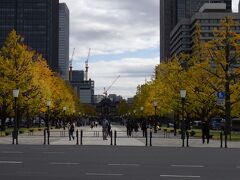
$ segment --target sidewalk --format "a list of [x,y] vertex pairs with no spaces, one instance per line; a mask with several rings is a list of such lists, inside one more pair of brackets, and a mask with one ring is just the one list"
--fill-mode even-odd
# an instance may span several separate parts
[[[107,140],[103,140],[102,135],[102,126],[95,127],[92,129],[88,126],[84,126],[75,128],[74,134],[75,138],[74,140],[69,141],[68,132],[67,130],[63,131],[63,129],[55,129],[50,131],[50,145],[76,145],[77,141],[76,142],[76,130],[80,131],[79,132],[79,146],[80,144],[80,135],[81,129],[83,133],[82,144],[85,145],[111,145],[111,139],[109,136]],[[126,127],[117,125],[112,125],[112,129],[113,135],[112,143],[114,146],[114,132],[117,131],[116,146],[145,146],[146,142],[146,138],[142,136],[142,132],[133,132],[133,137],[127,137],[126,132]],[[165,138],[162,131],[157,133],[153,133],[152,146],[169,147],[182,147],[182,141],[179,136],[173,136],[172,133],[169,137]],[[19,144],[43,145],[44,140],[43,135],[43,131],[39,132],[34,132],[33,136],[29,136],[28,134],[19,134]],[[214,148],[220,148],[220,140],[210,140],[209,144],[203,144],[201,139],[190,138],[189,141],[189,147]],[[0,144],[12,144],[12,139],[11,135],[6,137],[0,137]],[[228,148],[240,148],[240,142],[228,141]],[[148,147],[150,144],[149,132],[148,134]],[[186,146],[186,139],[185,144]],[[223,146],[224,148],[224,141]]]

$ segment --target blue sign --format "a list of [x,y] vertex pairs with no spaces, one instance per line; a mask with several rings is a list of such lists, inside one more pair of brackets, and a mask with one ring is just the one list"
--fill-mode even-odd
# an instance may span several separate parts
[[224,92],[221,92],[221,91],[217,93],[217,97],[220,99],[224,99],[224,95],[225,97]]

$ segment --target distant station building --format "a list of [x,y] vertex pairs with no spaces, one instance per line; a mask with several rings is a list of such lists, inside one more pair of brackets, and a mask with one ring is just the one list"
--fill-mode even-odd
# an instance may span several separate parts
[[82,70],[73,70],[72,73],[72,81],[70,81],[70,82],[74,89],[78,97],[82,103],[90,104],[94,104],[94,81],[93,81],[90,79],[87,81],[84,80],[84,71]]

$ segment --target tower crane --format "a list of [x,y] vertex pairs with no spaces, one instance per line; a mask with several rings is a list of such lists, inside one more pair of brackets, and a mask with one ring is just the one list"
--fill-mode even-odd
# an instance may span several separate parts
[[104,92],[102,93],[106,96],[104,97],[107,97],[107,93],[108,91],[113,85],[120,77],[120,75],[118,75],[110,85],[109,87],[105,89],[105,86],[104,88]]
[[70,71],[69,72],[69,81],[72,81],[72,66],[73,58],[75,50],[75,49],[74,47],[72,54],[72,56],[69,62]]
[[87,58],[85,62],[85,81],[88,81],[88,67],[89,69],[88,63],[90,55],[91,48],[89,48],[88,54]]

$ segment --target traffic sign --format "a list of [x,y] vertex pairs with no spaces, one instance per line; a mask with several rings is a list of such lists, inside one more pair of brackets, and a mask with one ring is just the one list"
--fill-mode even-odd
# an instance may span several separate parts
[[225,95],[224,96],[224,92],[221,91],[217,93],[218,100],[219,99],[224,99]]
[[216,105],[220,106],[224,106],[225,100],[223,99],[218,98],[216,102]]

